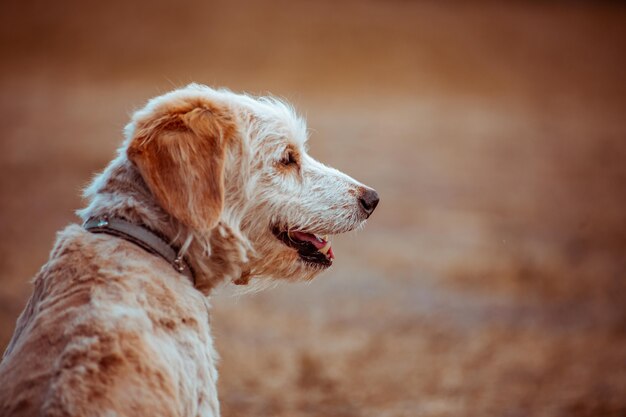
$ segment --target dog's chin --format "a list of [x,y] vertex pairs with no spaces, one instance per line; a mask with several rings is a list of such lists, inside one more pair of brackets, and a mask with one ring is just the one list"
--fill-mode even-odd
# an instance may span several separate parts
[[258,278],[264,278],[281,281],[300,282],[312,280],[322,272],[328,270],[331,265],[321,265],[315,262],[310,261],[301,257],[297,250],[287,246],[273,237],[272,240],[268,242],[261,248],[256,251],[259,257],[253,260],[250,264],[252,275]]

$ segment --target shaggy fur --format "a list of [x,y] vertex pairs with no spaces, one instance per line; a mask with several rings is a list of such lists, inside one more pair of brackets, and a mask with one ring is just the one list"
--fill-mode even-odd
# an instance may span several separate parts
[[34,279],[34,289],[0,365],[0,416],[218,416],[216,354],[209,329],[207,295],[221,282],[247,283],[251,278],[310,279],[323,269],[300,260],[297,251],[277,239],[271,229],[296,230],[322,235],[346,232],[361,225],[369,214],[358,200],[371,190],[349,177],[312,159],[306,152],[306,125],[286,103],[270,98],[254,98],[194,84],[153,99],[134,115],[125,132],[126,138],[116,157],[85,191],[89,206],[77,212],[83,220],[100,215],[117,216],[155,230],[184,252],[195,273],[195,285],[160,258],[123,239],[103,234],[92,234],[75,224],[60,232],[49,260]]

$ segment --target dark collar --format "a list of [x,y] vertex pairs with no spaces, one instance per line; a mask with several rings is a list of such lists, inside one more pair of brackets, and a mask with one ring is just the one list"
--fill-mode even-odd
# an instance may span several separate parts
[[192,270],[180,252],[170,245],[160,236],[144,226],[132,223],[120,218],[103,216],[90,218],[82,225],[86,230],[93,233],[103,233],[122,238],[139,246],[150,253],[160,256],[168,262],[178,272],[186,276],[195,286],[195,278]]

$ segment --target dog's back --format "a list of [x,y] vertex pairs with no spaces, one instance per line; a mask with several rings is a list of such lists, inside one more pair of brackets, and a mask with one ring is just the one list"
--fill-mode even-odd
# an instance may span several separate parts
[[0,365],[0,416],[148,415],[152,416],[201,415],[219,415],[216,392],[207,392],[207,387],[215,387],[216,378],[214,353],[207,320],[197,320],[208,315],[206,302],[185,277],[177,273],[163,259],[149,254],[134,244],[112,236],[91,234],[74,224],[61,232],[49,261],[34,280],[34,292],[18,321],[16,330]]

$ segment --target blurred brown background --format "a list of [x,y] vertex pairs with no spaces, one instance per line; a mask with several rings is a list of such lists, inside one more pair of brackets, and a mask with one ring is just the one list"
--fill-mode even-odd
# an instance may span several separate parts
[[1,2],[0,23],[0,350],[6,345],[30,291],[29,280],[47,258],[57,230],[77,220],[72,211],[82,206],[78,191],[111,159],[130,112],[151,97],[192,81],[259,94],[271,93],[291,100],[309,119],[312,155],[378,189],[383,200],[363,232],[335,238],[336,267],[310,284],[283,285],[259,294],[236,296],[228,288],[213,297],[213,328],[221,358],[220,393],[224,416],[626,416],[626,9],[618,3],[517,2],[479,3],[380,1],[159,2]]

